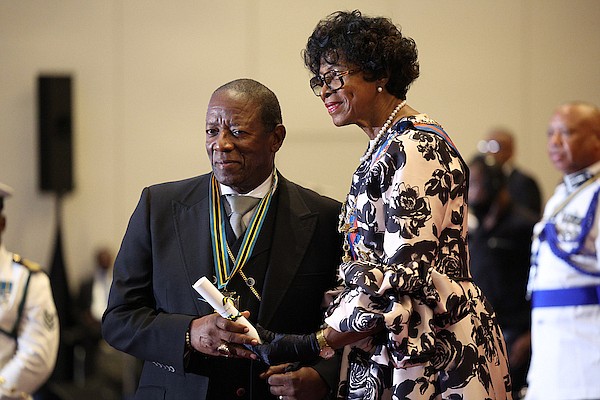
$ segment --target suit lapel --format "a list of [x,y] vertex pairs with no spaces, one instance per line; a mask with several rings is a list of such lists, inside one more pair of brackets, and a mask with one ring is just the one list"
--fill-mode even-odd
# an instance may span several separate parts
[[[300,266],[316,227],[318,216],[312,212],[300,196],[296,187],[280,175],[279,180],[277,208],[268,268],[266,273],[259,315],[260,324],[266,325],[272,320],[296,274]],[[196,187],[180,200],[173,200],[173,215],[179,247],[187,277],[187,289],[199,314],[207,314],[209,306],[204,307],[204,303],[197,300],[198,296],[191,286],[199,277],[206,276],[211,280],[214,273],[214,264],[211,241],[209,207],[209,195],[210,173],[203,176]],[[262,246],[255,250],[259,252],[265,251]],[[268,241],[264,245],[268,246]]]
[[199,294],[190,286],[203,276],[208,277],[211,281],[214,274],[211,243],[209,207],[209,190],[210,174],[204,175],[196,189],[181,200],[173,200],[173,216],[177,234],[177,238],[188,280],[186,288],[182,288],[182,294],[189,292],[199,314],[204,314],[206,310],[201,310],[202,302],[197,300]]
[[[300,196],[296,187],[280,175],[277,211],[269,264],[265,278],[263,294],[260,310],[259,320],[265,327],[272,320],[297,272],[315,230],[318,216],[311,211]],[[295,301],[302,301],[302,299],[295,299]]]

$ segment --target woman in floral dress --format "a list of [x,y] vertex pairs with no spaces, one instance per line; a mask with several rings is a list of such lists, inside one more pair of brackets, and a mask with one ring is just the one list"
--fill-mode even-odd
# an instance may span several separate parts
[[416,46],[388,19],[366,17],[355,11],[334,13],[319,23],[309,38],[304,54],[306,65],[315,76],[311,80],[312,90],[322,100],[336,127],[355,123],[369,136],[370,142],[352,179],[350,190],[340,215],[340,231],[345,235],[345,255],[339,270],[343,285],[326,312],[326,328],[314,335],[298,336],[262,332],[265,344],[257,347],[256,352],[269,364],[299,360],[306,362],[331,355],[328,348],[344,349],[338,399],[442,399],[459,400],[510,399],[511,388],[505,345],[491,307],[470,277],[467,241],[467,202],[468,168],[450,139],[439,124],[405,104],[408,86],[419,76]]

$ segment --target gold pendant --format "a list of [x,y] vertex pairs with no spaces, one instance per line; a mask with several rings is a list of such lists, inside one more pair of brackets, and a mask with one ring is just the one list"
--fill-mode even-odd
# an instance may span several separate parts
[[239,309],[240,296],[235,293],[237,292],[233,291],[222,290],[221,293],[222,293],[224,297],[224,301],[228,301],[232,303],[236,309]]
[[342,260],[344,263],[349,262],[353,259],[351,258],[350,253],[350,247],[347,241],[348,240],[345,240],[343,246],[344,255],[342,256]]

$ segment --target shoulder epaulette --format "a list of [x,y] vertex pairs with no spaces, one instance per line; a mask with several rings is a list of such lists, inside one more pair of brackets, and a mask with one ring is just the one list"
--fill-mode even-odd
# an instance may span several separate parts
[[13,253],[13,262],[15,262],[24,266],[32,272],[38,272],[42,270],[41,266],[38,264],[32,261],[23,258],[19,255],[15,253]]

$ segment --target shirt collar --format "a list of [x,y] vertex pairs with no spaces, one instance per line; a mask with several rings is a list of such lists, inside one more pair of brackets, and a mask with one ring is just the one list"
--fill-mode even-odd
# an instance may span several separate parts
[[[244,195],[257,198],[263,198],[270,190],[273,179],[273,174],[270,174],[268,178],[262,183],[257,187],[249,192],[244,194]],[[219,183],[220,189],[222,195],[240,194],[230,187]]]

